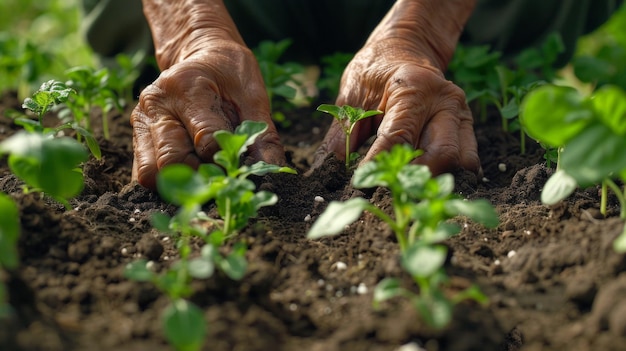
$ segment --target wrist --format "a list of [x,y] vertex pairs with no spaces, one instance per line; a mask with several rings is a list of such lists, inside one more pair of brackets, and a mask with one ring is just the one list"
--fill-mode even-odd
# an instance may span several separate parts
[[150,26],[154,42],[156,59],[160,69],[164,70],[177,63],[182,61],[218,41],[230,41],[245,46],[243,41],[222,0],[201,1],[189,0],[175,2],[164,0],[143,0],[144,12]]
[[366,44],[381,40],[392,40],[397,44],[416,55],[427,58],[431,64],[443,72],[454,52],[462,31],[474,8],[476,0],[398,0],[370,36]]

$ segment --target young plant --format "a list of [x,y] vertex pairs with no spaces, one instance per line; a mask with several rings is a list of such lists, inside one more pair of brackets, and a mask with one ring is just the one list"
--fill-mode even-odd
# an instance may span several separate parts
[[[550,85],[546,85],[532,92],[524,99],[521,118],[522,124],[529,136],[542,143],[560,150],[558,158],[557,170],[549,179],[542,190],[541,197],[542,202],[549,205],[554,204],[566,198],[578,187],[588,187],[602,183],[601,212],[606,215],[606,202],[607,188],[611,188],[615,193],[621,206],[620,217],[626,220],[626,192],[616,184],[615,179],[621,179],[622,183],[626,183],[626,117],[626,92],[619,87],[607,85],[601,88],[588,97],[583,96],[573,88]],[[614,248],[620,252],[626,252],[626,226],[623,233],[614,243]]]
[[[304,72],[304,68],[299,63],[290,62],[280,63],[280,59],[291,44],[291,40],[287,39],[278,42],[263,41],[253,50],[258,62],[260,70],[264,80],[270,103],[270,107],[272,111],[276,107],[277,101],[276,97],[281,97],[289,101],[295,98],[297,93],[297,88],[301,84],[293,77]],[[278,111],[272,113],[272,118],[281,125],[287,127],[289,123],[282,112]]]
[[321,76],[317,82],[317,86],[320,92],[326,92],[329,99],[335,99],[338,95],[341,78],[346,67],[355,54],[338,52],[321,58],[322,68]]
[[[3,213],[0,217],[0,268],[6,271],[18,269],[19,259],[17,245],[20,233],[20,226],[18,208],[12,199],[4,193],[0,192],[0,213]],[[0,319],[7,316],[11,313],[11,307],[7,302],[8,298],[6,288],[0,280]]]
[[[175,236],[180,259],[163,274],[154,273],[145,260],[136,261],[127,267],[126,276],[135,280],[152,282],[171,299],[171,303],[163,314],[163,326],[167,339],[177,350],[197,350],[201,347],[207,326],[199,308],[186,300],[192,293],[190,285],[192,279],[205,279],[212,276],[217,267],[232,279],[239,280],[245,275],[247,264],[245,257],[246,247],[242,242],[235,244],[229,255],[223,256],[221,248],[228,239],[232,238],[247,225],[250,218],[256,217],[259,209],[277,203],[276,195],[266,191],[255,192],[255,184],[247,178],[251,175],[262,175],[279,172],[296,173],[291,168],[259,162],[249,166],[240,165],[240,158],[261,134],[268,128],[263,122],[244,121],[233,133],[226,131],[215,132],[214,136],[221,149],[214,156],[215,164],[203,164],[196,171],[183,164],[166,166],[159,174],[157,180],[158,191],[165,200],[180,207],[176,215],[171,218],[164,214],[156,213],[152,220],[154,226],[162,232]],[[214,200],[220,219],[211,218],[201,211],[201,205]],[[192,250],[190,242],[194,236],[204,241],[199,257],[191,258]]]
[[352,182],[355,188],[385,187],[390,190],[394,215],[390,215],[363,198],[354,198],[344,202],[331,202],[309,231],[308,237],[314,239],[337,234],[343,231],[345,227],[358,219],[364,210],[370,212],[386,223],[394,233],[399,245],[402,266],[410,275],[419,288],[419,295],[400,287],[400,281],[394,278],[383,279],[376,288],[374,294],[375,304],[396,296],[404,296],[410,298],[424,320],[429,324],[438,328],[447,325],[451,318],[454,304],[465,299],[474,299],[480,302],[486,298],[474,287],[448,298],[441,289],[447,280],[444,267],[448,249],[441,242],[460,232],[460,227],[448,221],[457,216],[466,216],[489,227],[498,226],[498,216],[491,204],[485,200],[466,201],[453,195],[454,179],[450,173],[433,178],[427,166],[409,163],[421,154],[421,150],[414,150],[407,145],[395,145],[390,152],[383,152],[376,156],[372,162],[367,163],[356,170]]
[[14,119],[14,123],[21,126],[29,133],[39,133],[54,136],[60,131],[66,129],[71,129],[75,131],[78,136],[84,136],[87,145],[91,152],[97,159],[101,159],[101,151],[97,141],[91,133],[77,123],[73,122],[68,122],[53,128],[48,128],[44,126],[43,121],[45,115],[53,108],[67,102],[76,91],[59,81],[51,80],[43,83],[40,87],[32,96],[25,99],[22,106],[23,108],[32,111],[36,116],[38,120],[34,120],[25,115],[17,115]]
[[358,121],[383,113],[382,111],[376,110],[370,110],[366,111],[360,108],[356,108],[348,105],[341,106],[341,107],[335,105],[323,104],[318,106],[317,110],[330,114],[339,122],[342,124],[342,128],[346,138],[345,149],[345,164],[346,170],[349,170],[351,161],[358,158],[358,153],[350,154],[350,136],[352,133],[354,127]]
[[71,116],[67,116],[67,112],[60,113],[61,116],[72,121],[77,125],[92,133],[91,120],[92,107],[99,107],[102,113],[102,126],[104,138],[109,140],[108,113],[114,108],[122,112],[122,101],[109,85],[110,74],[107,68],[96,69],[85,66],[79,66],[68,69],[65,73],[69,79],[66,83],[69,87],[73,88],[76,92],[66,103]]

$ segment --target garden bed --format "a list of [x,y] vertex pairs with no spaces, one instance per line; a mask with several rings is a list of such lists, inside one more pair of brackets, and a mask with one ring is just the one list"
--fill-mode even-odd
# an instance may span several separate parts
[[[278,194],[278,204],[266,208],[239,237],[248,244],[248,272],[241,281],[232,281],[220,272],[209,279],[194,281],[192,301],[203,309],[209,326],[204,350],[234,350],[395,350],[410,343],[428,350],[626,350],[626,275],[626,257],[612,251],[612,241],[621,231],[624,222],[618,219],[617,200],[609,198],[609,219],[603,219],[598,210],[598,188],[577,191],[569,200],[550,208],[539,203],[540,190],[552,171],[544,166],[542,149],[529,140],[526,155],[519,155],[519,140],[496,125],[476,125],[476,131],[485,179],[461,172],[456,174],[457,192],[470,199],[490,199],[500,215],[500,226],[491,230],[468,222],[460,234],[447,242],[450,248],[447,266],[451,292],[476,283],[489,299],[487,306],[466,302],[456,306],[453,324],[441,331],[425,326],[407,300],[397,298],[384,303],[378,311],[371,306],[373,288],[383,277],[402,277],[409,288],[411,280],[399,265],[397,244],[391,231],[375,217],[367,213],[337,237],[314,241],[304,238],[313,221],[329,202],[355,196],[341,162],[330,158],[322,168],[305,177],[314,152],[331,119],[311,117],[308,109],[291,114],[292,128],[280,129],[288,158],[301,175],[279,174],[255,180],[260,187]],[[86,186],[82,195],[71,201],[72,211],[38,194],[21,194],[21,183],[10,174],[5,159],[0,160],[0,190],[11,194],[20,207],[22,233],[19,244],[21,267],[0,277],[6,281],[15,315],[0,323],[0,350],[168,350],[158,318],[168,300],[152,284],[129,281],[122,275],[125,265],[140,256],[154,261],[158,269],[176,259],[172,240],[151,228],[150,215],[159,210],[173,214],[176,208],[160,200],[156,194],[130,183],[132,159],[131,132],[127,114],[111,117],[111,140],[101,142],[102,161],[90,160],[85,167]],[[384,188],[357,193],[384,208],[389,206],[389,197]],[[18,130],[8,118],[0,118],[0,141]],[[19,109],[20,104],[12,94],[2,96],[0,116],[6,108]],[[320,195],[325,202],[314,201]]]

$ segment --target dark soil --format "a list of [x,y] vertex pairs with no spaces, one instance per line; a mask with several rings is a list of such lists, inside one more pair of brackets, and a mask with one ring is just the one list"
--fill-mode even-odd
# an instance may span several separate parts
[[[338,237],[316,241],[304,238],[312,222],[304,221],[308,214],[315,220],[330,200],[354,196],[341,163],[333,159],[310,176],[274,175],[258,180],[259,186],[280,196],[278,204],[265,210],[239,237],[248,244],[249,271],[241,281],[233,281],[221,274],[194,283],[192,301],[203,309],[209,326],[204,350],[328,350],[454,350],[626,350],[626,256],[614,253],[611,244],[624,225],[616,216],[618,209],[614,197],[609,200],[609,216],[606,220],[598,213],[598,188],[580,190],[563,203],[550,208],[539,203],[540,189],[552,171],[544,167],[541,149],[530,140],[528,153],[520,155],[518,138],[489,125],[475,126],[486,180],[477,181],[473,174],[457,173],[457,192],[468,198],[490,199],[500,213],[501,225],[491,231],[470,223],[448,243],[451,252],[447,265],[451,292],[476,283],[490,299],[486,307],[468,301],[457,306],[453,323],[444,330],[434,330],[423,323],[406,299],[396,298],[374,310],[371,306],[373,288],[383,277],[401,277],[409,288],[410,280],[398,264],[398,247],[386,226],[368,213]],[[163,210],[172,214],[176,209],[137,184],[129,184],[132,160],[131,133],[127,115],[111,116],[112,140],[102,141],[103,159],[85,164],[86,187],[82,195],[71,201],[71,211],[38,194],[21,194],[20,182],[9,173],[5,159],[0,160],[0,189],[15,198],[20,208],[22,233],[19,243],[21,266],[15,272],[0,272],[0,277],[7,284],[14,316],[0,322],[0,350],[170,350],[160,329],[159,316],[168,300],[150,284],[130,281],[122,277],[125,264],[144,256],[163,268],[176,259],[172,241],[152,229],[149,220],[153,212]],[[297,116],[292,128],[282,130],[288,156],[302,175],[308,168],[312,155],[330,120],[310,117],[308,110]],[[389,198],[383,188],[360,194],[380,206],[389,206]],[[0,141],[17,129],[8,118],[0,118]],[[12,94],[4,94],[0,114],[7,108],[20,108]],[[315,196],[323,196],[325,203],[314,202]],[[339,269],[337,263],[344,262],[347,269]],[[368,289],[362,294],[361,283]]]

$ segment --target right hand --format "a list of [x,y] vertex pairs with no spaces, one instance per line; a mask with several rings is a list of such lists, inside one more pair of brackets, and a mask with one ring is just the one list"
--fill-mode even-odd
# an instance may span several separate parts
[[210,46],[175,64],[163,71],[154,82],[142,91],[139,101],[132,114],[134,160],[132,178],[147,188],[156,189],[156,173],[167,164],[184,163],[196,168],[202,163],[211,162],[219,147],[212,135],[219,130],[232,130],[244,120],[262,121],[268,124],[268,130],[258,138],[249,151],[253,159],[275,164],[285,164],[284,150],[275,127],[272,122],[268,96],[255,57],[247,47],[233,41],[219,40],[211,42]]

